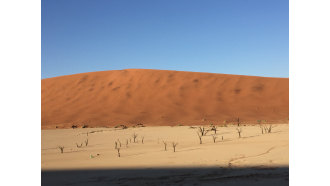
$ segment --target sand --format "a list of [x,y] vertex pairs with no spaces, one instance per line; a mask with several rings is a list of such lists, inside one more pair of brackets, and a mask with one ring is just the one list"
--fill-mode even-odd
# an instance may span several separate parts
[[[107,185],[116,183],[129,184],[134,184],[140,181],[141,185],[160,184],[159,178],[171,175],[172,181],[186,179],[193,179],[183,183],[188,184],[203,184],[225,183],[229,184],[233,183],[246,185],[265,184],[270,185],[275,184],[288,185],[289,147],[289,126],[285,124],[278,124],[272,129],[272,133],[262,134],[259,125],[241,126],[242,130],[241,138],[239,138],[236,130],[237,126],[218,127],[216,143],[213,142],[212,135],[215,131],[210,131],[202,138],[203,144],[199,143],[197,128],[186,126],[166,126],[131,128],[126,129],[106,128],[67,129],[47,130],[42,130],[42,148],[41,152],[42,158],[43,183],[58,185],[66,183],[72,183],[84,185],[102,184]],[[119,139],[121,143],[120,158],[115,147],[115,142]],[[132,137],[134,133],[138,134],[138,142],[134,143]],[[172,142],[177,142],[176,152],[173,153]],[[60,154],[59,145],[64,146],[64,153]],[[167,141],[167,151],[165,151],[163,141]],[[81,148],[76,148],[76,143],[83,144]],[[144,179],[139,180],[142,176],[150,176]],[[88,138],[88,146],[83,143]],[[208,178],[205,182],[200,179]],[[144,136],[144,143],[140,142]],[[128,146],[125,145],[128,138]]]
[[256,120],[264,120],[275,123],[287,123],[289,118],[289,78],[276,78],[222,74],[175,71],[159,70],[129,69],[125,70],[118,70],[86,73],[42,79],[41,102],[42,129],[69,128],[73,125],[83,126],[84,124],[95,127],[114,126],[120,124],[131,125],[142,123],[147,126],[175,126],[179,124],[188,125],[208,125],[212,122],[216,124],[221,124],[225,121],[232,122],[238,117],[244,123],[256,123]]
[[[289,144],[288,129],[288,125],[276,125],[271,134],[262,134],[258,125],[252,126],[241,126],[242,130],[242,137],[239,138],[236,130],[237,126],[218,127],[216,143],[214,143],[211,135],[215,131],[210,131],[206,136],[202,137],[203,144],[199,144],[198,136],[196,132],[198,128],[191,128],[187,126],[179,126],[171,127],[167,126],[159,127],[146,127],[122,129],[109,128],[42,130],[42,169],[75,169],[98,168],[166,167],[207,166],[228,166],[229,162],[233,166],[288,166],[289,161],[288,156]],[[115,148],[115,143],[118,139],[121,143],[120,158],[118,157]],[[138,142],[134,144],[132,136],[136,132]],[[177,142],[176,152],[173,153],[172,142]],[[64,146],[64,153],[61,154],[57,146]],[[164,146],[163,141],[167,142],[167,151],[164,151]],[[80,144],[83,143],[83,147],[77,148],[76,143]],[[86,147],[84,142],[88,138],[88,146]],[[140,142],[144,136],[144,143]],[[126,148],[126,140],[128,140],[128,146]],[[96,158],[90,158],[91,155]],[[129,141],[131,137],[131,144]]]

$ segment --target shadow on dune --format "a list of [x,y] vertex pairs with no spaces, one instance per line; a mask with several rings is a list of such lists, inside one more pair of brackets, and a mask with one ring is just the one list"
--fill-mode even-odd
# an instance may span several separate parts
[[71,185],[75,186],[96,185],[172,185],[234,185],[232,186],[241,185],[256,185],[265,186],[272,185],[276,186],[289,185],[289,167],[257,167],[235,168],[228,168],[220,167],[218,168],[169,168],[123,169],[110,169],[88,170],[68,170],[46,171],[41,171],[42,181],[41,179],[42,185]]

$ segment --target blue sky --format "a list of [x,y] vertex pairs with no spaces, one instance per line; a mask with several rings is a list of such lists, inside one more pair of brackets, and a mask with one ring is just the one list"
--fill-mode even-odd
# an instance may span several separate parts
[[133,68],[190,71],[277,77],[289,77],[289,0],[42,0],[41,77],[45,78],[87,72]]

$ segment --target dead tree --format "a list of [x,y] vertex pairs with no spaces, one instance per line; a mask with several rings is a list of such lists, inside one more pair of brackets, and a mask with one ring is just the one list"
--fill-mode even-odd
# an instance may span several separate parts
[[119,148],[118,147],[118,145],[116,141],[115,142],[115,149]]
[[241,136],[242,128],[238,128],[236,129],[239,135],[239,138],[241,138]]
[[212,134],[212,137],[215,144],[217,138],[216,134]]
[[85,146],[88,146],[88,139],[86,139],[85,142]]
[[120,156],[120,148],[117,148],[118,156],[119,158]]
[[273,127],[271,124],[268,129],[268,133],[271,133],[271,131]]
[[205,136],[207,134],[208,130],[207,130],[203,127],[199,127],[199,129],[198,129],[202,136]]
[[143,145],[144,143],[144,136],[142,136],[141,141]]
[[81,148],[83,144],[82,142],[79,146],[78,143],[76,143],[77,148]]
[[164,146],[164,150],[167,151],[167,142],[165,141],[163,141]]
[[132,135],[134,142],[135,144],[136,140],[136,139],[138,135],[135,133]]
[[173,151],[175,152],[176,148],[176,146],[179,144],[176,142],[172,142]]
[[260,124],[259,128],[260,127],[262,134],[264,134],[264,129]]
[[200,142],[201,145],[202,143],[202,139],[203,135],[199,132],[197,132]]
[[269,130],[267,126],[264,126],[264,133],[268,133],[268,129]]
[[117,139],[117,140],[119,144],[120,149],[121,147],[121,143],[119,139]]
[[60,150],[62,154],[64,150],[64,146],[58,146],[58,147]]
[[215,126],[213,126],[211,130],[215,131],[214,132],[215,135],[217,132],[217,127]]
[[264,132],[267,133],[271,133],[272,132],[272,128],[274,128],[273,125],[269,125],[268,128],[266,125],[264,128]]
[[240,118],[238,116],[237,121],[238,126],[240,126]]

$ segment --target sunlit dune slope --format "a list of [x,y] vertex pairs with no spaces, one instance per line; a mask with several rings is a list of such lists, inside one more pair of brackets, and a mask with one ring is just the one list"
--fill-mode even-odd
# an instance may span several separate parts
[[129,69],[125,70],[104,71],[78,74],[45,79],[41,80],[42,85],[41,102],[42,128],[69,127],[74,124],[80,126],[86,124],[91,127],[113,126],[118,124],[133,125],[139,123],[146,125],[176,125],[181,124],[185,125],[204,124],[221,124],[225,121],[230,122],[239,117],[242,122],[256,122],[256,120],[266,120],[270,122],[280,122],[287,121],[289,116],[289,78],[275,78],[220,74],[176,71]]

